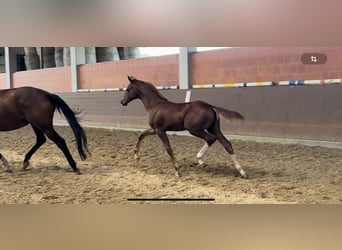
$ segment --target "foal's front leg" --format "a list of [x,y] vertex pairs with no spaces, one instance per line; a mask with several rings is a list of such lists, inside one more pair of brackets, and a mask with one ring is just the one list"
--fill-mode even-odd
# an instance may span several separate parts
[[155,130],[151,128],[149,129],[148,129],[142,132],[139,136],[138,141],[134,150],[134,156],[136,160],[139,160],[139,158],[138,154],[142,140],[146,137],[150,135],[152,135],[156,134]]
[[177,161],[174,156],[169,140],[165,131],[156,131],[156,132],[162,141],[166,150],[170,157],[172,161],[176,171],[175,174],[175,176],[180,176],[179,169],[179,165]]

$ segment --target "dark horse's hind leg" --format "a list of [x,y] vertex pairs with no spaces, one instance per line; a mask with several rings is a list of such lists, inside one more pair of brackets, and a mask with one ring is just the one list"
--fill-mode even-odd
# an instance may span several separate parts
[[174,167],[176,171],[175,174],[176,176],[180,176],[179,169],[179,165],[177,161],[174,156],[169,140],[165,131],[157,130],[156,131],[156,132],[159,137],[162,141],[166,150],[170,157],[173,163]]
[[4,168],[5,168],[5,172],[7,172],[11,173],[12,171],[10,168],[10,167],[7,160],[5,159],[1,153],[0,154],[0,159],[3,164]]
[[36,135],[36,143],[31,149],[25,156],[23,163],[23,169],[25,170],[29,165],[29,161],[34,153],[46,142],[46,139],[44,133],[36,127],[32,125],[31,125]]
[[61,150],[64,154],[67,159],[68,163],[75,173],[80,174],[81,174],[80,170],[76,167],[76,163],[73,158],[68,148],[67,147],[65,140],[52,128],[49,129],[44,131],[44,132],[48,138],[52,140]]

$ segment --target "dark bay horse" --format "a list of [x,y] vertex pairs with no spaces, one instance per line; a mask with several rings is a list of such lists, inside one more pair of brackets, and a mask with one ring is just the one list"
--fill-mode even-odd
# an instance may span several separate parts
[[[75,173],[80,174],[80,170],[77,168],[76,163],[68,149],[64,139],[53,129],[53,116],[56,108],[60,114],[63,115],[71,127],[75,137],[79,154],[82,160],[86,159],[89,152],[87,146],[87,140],[85,132],[78,122],[78,116],[79,112],[73,110],[67,105],[63,99],[56,95],[37,88],[29,87],[21,87],[12,89],[0,90],[0,131],[8,131],[15,130],[30,124],[36,136],[36,143],[25,156],[23,163],[23,169],[26,169],[29,165],[29,161],[34,153],[47,141],[45,135],[55,143],[61,150],[64,154],[70,166]],[[7,172],[12,172],[7,161],[0,153],[0,158]]]
[[173,154],[166,131],[180,131],[187,130],[193,135],[203,139],[207,142],[198,153],[197,158],[200,165],[204,164],[202,160],[202,156],[211,145],[217,140],[222,144],[225,149],[231,156],[236,168],[243,178],[247,178],[247,176],[237,160],[231,143],[225,137],[221,131],[220,126],[220,114],[227,119],[244,119],[240,113],[211,105],[202,101],[195,101],[187,103],[174,103],[167,100],[152,84],[138,80],[131,76],[127,77],[130,82],[125,92],[124,97],[120,103],[125,106],[134,99],[140,99],[145,107],[149,117],[149,124],[151,128],[143,131],[139,137],[134,151],[136,159],[139,159],[138,154],[142,140],[147,136],[157,134],[163,143],[166,150],[172,161],[176,171],[176,176],[180,176],[179,169],[179,165]]

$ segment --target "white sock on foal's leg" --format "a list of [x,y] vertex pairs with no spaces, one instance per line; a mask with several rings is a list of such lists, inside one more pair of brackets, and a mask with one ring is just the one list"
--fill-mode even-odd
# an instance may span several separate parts
[[196,157],[198,160],[198,162],[200,166],[204,165],[204,162],[201,160],[203,155],[207,150],[209,147],[209,146],[206,142],[205,144],[202,148],[197,154]]
[[231,157],[234,163],[235,167],[239,172],[243,178],[247,178],[247,176],[245,172],[242,168],[238,161],[237,162],[236,155],[234,154],[232,154]]

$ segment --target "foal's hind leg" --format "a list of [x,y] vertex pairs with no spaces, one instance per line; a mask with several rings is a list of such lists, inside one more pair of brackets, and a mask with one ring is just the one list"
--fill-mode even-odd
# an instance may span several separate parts
[[43,130],[47,137],[53,141],[61,150],[64,154],[71,168],[72,168],[75,173],[80,174],[81,174],[80,170],[77,168],[76,163],[73,158],[68,148],[64,139],[52,128],[48,129]]
[[5,159],[1,153],[0,154],[0,159],[3,164],[4,168],[5,168],[5,172],[7,172],[11,173],[12,171],[10,168],[10,167],[7,160]]
[[222,133],[219,134],[222,134],[218,136],[218,139],[219,141],[223,146],[226,150],[228,152],[229,152],[234,163],[235,167],[239,172],[243,178],[247,178],[247,176],[245,172],[242,168],[238,161],[237,162],[236,155],[235,156],[234,151],[231,142],[227,139],[226,139]]
[[235,166],[235,167],[239,172],[243,178],[247,178],[247,175],[237,160],[235,155],[234,152],[231,142],[227,139],[225,137],[221,132],[219,124],[216,124],[216,126],[210,128],[209,131],[211,133],[215,134],[220,143],[222,144],[226,151],[230,154]]
[[139,136],[138,141],[134,150],[134,156],[136,160],[139,160],[139,156],[138,155],[141,143],[144,138],[150,135],[152,135],[156,134],[155,130],[151,128],[149,129],[148,129],[142,132]]
[[216,137],[215,136],[210,134],[203,130],[197,131],[189,130],[189,132],[193,135],[204,139],[206,142],[199,152],[197,153],[196,157],[198,160],[199,165],[202,166],[204,165],[204,162],[202,160],[202,158],[204,154],[211,145],[216,141]]
[[33,125],[31,124],[32,127],[36,135],[36,143],[25,156],[23,163],[23,170],[25,170],[29,165],[29,161],[34,153],[46,142],[46,140],[45,136],[43,132]]
[[162,141],[166,150],[170,157],[173,163],[175,170],[176,170],[175,175],[176,176],[180,176],[179,169],[179,165],[177,161],[174,156],[169,140],[165,131],[159,131],[161,130],[155,132],[157,133],[157,134]]

